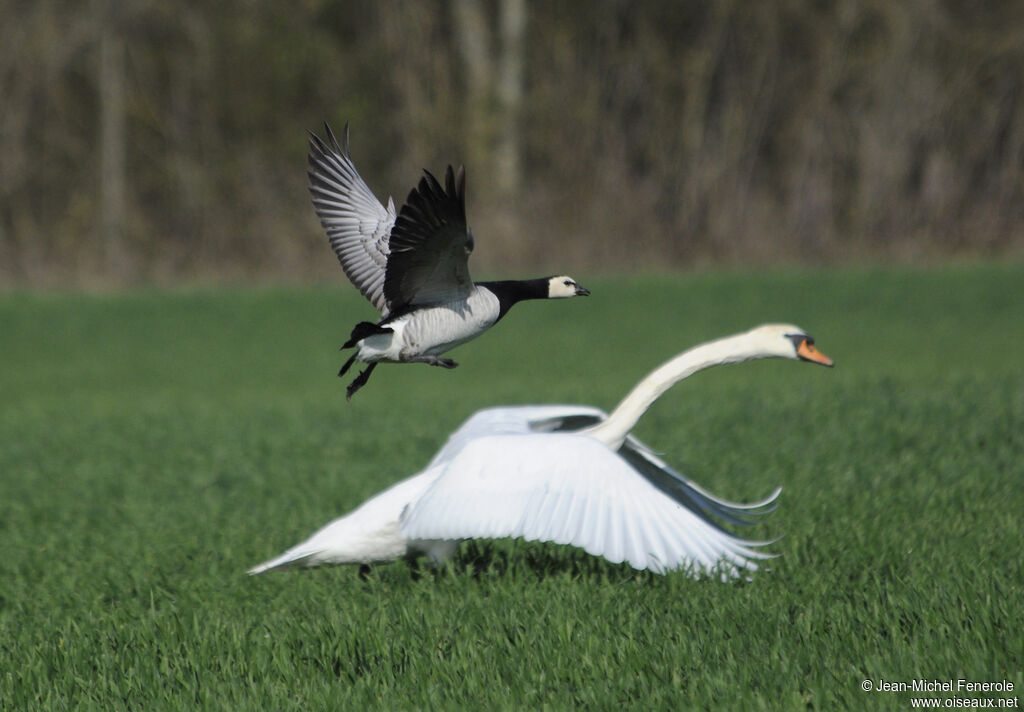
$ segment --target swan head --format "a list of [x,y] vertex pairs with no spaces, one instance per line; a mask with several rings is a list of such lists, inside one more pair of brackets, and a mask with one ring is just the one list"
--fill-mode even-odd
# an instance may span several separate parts
[[767,324],[753,329],[746,333],[753,342],[753,345],[766,356],[772,356],[794,360],[800,360],[831,367],[835,364],[831,359],[816,349],[813,338],[799,327],[789,324]]
[[548,292],[547,297],[552,299],[573,297],[578,296],[590,296],[590,291],[580,285],[571,277],[564,275],[556,275],[548,278]]

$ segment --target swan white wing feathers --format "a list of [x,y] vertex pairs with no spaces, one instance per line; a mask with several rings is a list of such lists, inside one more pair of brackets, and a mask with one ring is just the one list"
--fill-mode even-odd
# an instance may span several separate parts
[[376,198],[356,170],[349,153],[347,124],[345,128],[344,146],[340,146],[329,126],[325,126],[328,144],[311,133],[309,161],[309,188],[315,210],[346,275],[365,297],[386,317],[390,311],[384,292],[385,274],[389,252],[389,238],[396,219],[395,206],[389,197],[387,209]]
[[718,497],[669,466],[651,449],[633,436],[628,436],[619,451],[620,455],[639,473],[666,494],[703,517],[714,526],[718,526],[711,518],[720,519],[736,525],[753,525],[758,518],[773,511],[777,505],[777,499],[783,488],[778,487],[762,500],[750,503],[734,502]]
[[[451,460],[468,442],[485,435],[565,432],[572,433],[605,420],[608,415],[602,410],[593,406],[570,405],[525,405],[488,408],[476,412],[457,429],[431,461],[430,467]],[[719,498],[665,463],[652,449],[633,436],[628,435],[618,453],[638,472],[666,494],[703,517],[713,526],[718,526],[712,518],[739,525],[753,524],[762,516],[774,511],[781,488],[777,488],[763,500],[750,503],[740,503]]]
[[516,434],[528,434],[534,432],[547,432],[556,428],[552,425],[573,418],[587,419],[588,423],[605,418],[605,413],[597,408],[587,406],[567,405],[525,405],[489,408],[478,411],[471,416],[453,433],[449,437],[445,445],[435,456],[431,462],[430,467],[450,460],[468,443],[477,438],[487,435]]
[[572,545],[616,563],[625,561],[633,567],[658,572],[687,567],[708,573],[721,564],[733,575],[741,568],[756,569],[754,561],[767,555],[752,548],[758,545],[732,536],[669,498],[596,439],[570,434],[548,433],[535,435],[486,435],[466,443],[444,466],[444,471],[402,515],[401,533],[411,540],[519,537],[528,540]]

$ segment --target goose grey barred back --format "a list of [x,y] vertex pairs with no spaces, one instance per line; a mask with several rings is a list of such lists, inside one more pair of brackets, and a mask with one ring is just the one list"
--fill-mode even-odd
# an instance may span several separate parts
[[379,320],[356,323],[342,349],[356,349],[338,373],[342,377],[357,361],[368,364],[347,388],[348,399],[364,385],[379,362],[423,363],[452,369],[457,363],[440,355],[482,334],[503,317],[517,302],[533,299],[555,299],[589,295],[589,291],[565,275],[523,280],[472,282],[467,261],[474,247],[474,238],[465,218],[465,169],[447,166],[443,185],[427,170],[398,212],[391,198],[382,206],[359,175],[351,159],[347,123],[341,145],[326,123],[326,141],[310,133],[309,184],[313,205],[346,276],[380,313]]

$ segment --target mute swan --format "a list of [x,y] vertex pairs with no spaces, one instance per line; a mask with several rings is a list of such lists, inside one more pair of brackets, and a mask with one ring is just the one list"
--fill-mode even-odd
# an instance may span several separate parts
[[342,377],[357,360],[369,364],[346,389],[348,399],[364,385],[378,362],[420,362],[452,369],[458,364],[439,355],[482,334],[503,317],[512,306],[523,300],[565,298],[590,295],[588,290],[564,275],[536,279],[473,283],[468,270],[468,258],[474,246],[474,238],[467,226],[465,210],[465,174],[461,166],[456,176],[451,166],[447,168],[444,188],[428,170],[397,214],[389,197],[387,210],[380,204],[356,171],[349,152],[347,123],[343,148],[325,123],[328,144],[311,133],[308,176],[313,204],[347,277],[383,316],[379,322],[358,322],[343,347],[357,349],[337,374]]
[[461,539],[511,537],[573,545],[610,561],[660,573],[686,567],[696,574],[721,570],[723,576],[736,576],[740,569],[757,569],[755,561],[768,555],[756,549],[768,542],[741,540],[722,528],[715,520],[743,525],[772,510],[780,488],[760,502],[744,505],[720,500],[671,468],[629,433],[646,409],[666,390],[681,379],[711,366],[767,357],[793,358],[832,367],[832,361],[815,349],[813,339],[795,325],[768,325],[692,348],[659,367],[636,385],[607,418],[601,410],[585,406],[528,406],[486,409],[473,415],[453,435],[422,472],[392,486],[276,558],[250,569],[249,574],[293,566],[372,562],[425,554],[436,562],[450,557]]

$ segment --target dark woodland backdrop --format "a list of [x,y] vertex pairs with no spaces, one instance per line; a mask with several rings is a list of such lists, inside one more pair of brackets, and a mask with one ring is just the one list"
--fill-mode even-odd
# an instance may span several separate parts
[[228,0],[223,2],[0,0],[0,287],[114,285],[253,279],[292,280],[342,278],[311,208],[305,186],[307,131],[350,121],[353,159],[373,190],[400,203],[425,167],[440,172],[448,162],[467,164],[470,223],[478,237],[473,269],[480,278],[540,269],[613,272],[732,265],[943,259],[953,256],[1019,255],[1024,242],[1024,2],[972,0],[824,0],[641,2],[626,1],[440,0],[421,2]]

